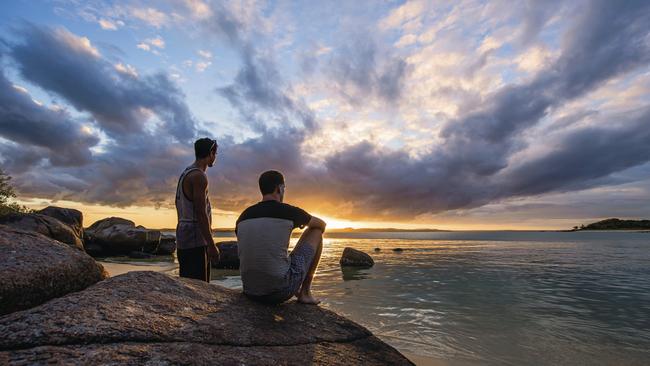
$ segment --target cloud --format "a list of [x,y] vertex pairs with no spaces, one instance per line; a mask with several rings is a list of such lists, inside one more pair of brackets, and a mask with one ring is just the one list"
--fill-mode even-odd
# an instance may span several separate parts
[[98,23],[102,29],[107,30],[117,30],[118,28],[119,27],[124,25],[124,23],[120,21],[115,22],[105,19],[99,19]]
[[[535,124],[548,113],[549,109],[582,95],[612,77],[646,64],[650,59],[650,45],[647,41],[648,31],[643,29],[641,25],[644,21],[640,15],[647,13],[647,7],[618,6],[612,2],[594,3],[586,9],[577,23],[566,35],[566,42],[558,59],[546,69],[540,71],[535,79],[525,84],[505,86],[476,107],[476,111],[448,123],[442,133],[444,137],[455,142],[459,150],[467,143],[480,144],[489,150],[478,151],[480,155],[491,152],[498,157],[508,152],[510,137]],[[502,160],[494,165],[495,170],[503,166]]]
[[[367,143],[361,143],[329,157],[325,162],[332,191],[325,195],[333,197],[338,191],[344,201],[356,203],[350,210],[358,215],[372,216],[403,217],[455,209],[477,207],[493,201],[528,194],[539,194],[569,187],[579,190],[597,183],[595,179],[650,160],[647,151],[647,133],[633,133],[649,122],[646,114],[615,128],[572,131],[555,143],[560,144],[556,151],[532,158],[526,165],[510,166],[512,155],[526,147],[520,134],[549,116],[550,110],[582,96],[606,81],[646,65],[650,59],[649,29],[644,25],[649,7],[647,3],[621,4],[605,1],[588,4],[574,26],[567,30],[562,50],[556,61],[541,71],[530,82],[505,86],[473,105],[469,105],[460,116],[451,120],[444,125],[437,145],[427,154],[414,158],[402,151],[387,151]],[[367,73],[342,72],[350,79],[367,90],[371,83]],[[589,154],[576,154],[581,159],[571,158],[572,145],[586,147],[590,142],[603,151],[588,149]],[[594,159],[573,175],[566,172],[590,156]],[[373,69],[371,63],[347,70]],[[612,120],[623,120],[624,115],[613,115]],[[568,161],[567,168],[563,168],[563,161]],[[373,60],[368,55],[361,60]]]
[[196,61],[195,67],[197,72],[202,72],[209,67],[212,63],[213,62],[207,61],[198,61],[197,63]]
[[15,184],[23,197],[42,197],[121,206],[138,204],[151,206],[168,205],[178,172],[193,158],[191,143],[197,136],[196,121],[185,104],[183,95],[164,74],[138,75],[132,66],[120,62],[113,64],[90,50],[94,49],[90,42],[76,42],[81,38],[62,29],[55,30],[29,25],[20,30],[16,42],[8,45],[9,53],[21,76],[26,80],[63,99],[82,113],[82,117],[73,118],[62,108],[50,108],[34,103],[25,88],[16,88],[3,75],[0,80],[0,147],[2,164],[15,178]]
[[81,122],[73,120],[66,111],[55,111],[35,103],[25,88],[17,88],[5,77],[4,72],[0,72],[0,137],[12,141],[12,145],[2,145],[3,151],[1,159],[5,165],[20,168],[21,164],[28,162],[34,164],[42,159],[48,159],[53,166],[75,166],[87,164],[91,159],[91,148],[99,142],[99,138],[84,128]]
[[[26,132],[41,127],[41,118],[31,118],[20,136],[7,126],[2,132],[10,142],[0,144],[4,157],[12,156],[9,173],[16,173],[15,182],[24,197],[44,197],[119,206],[142,205],[169,206],[179,171],[193,160],[191,140],[198,137],[196,123],[183,101],[184,97],[164,74],[140,75],[129,65],[122,62],[114,63],[72,47],[53,36],[52,29],[28,25],[18,35],[20,40],[10,45],[10,54],[22,77],[44,89],[61,97],[80,111],[91,115],[97,128],[108,136],[97,152],[90,154],[87,150],[100,142],[96,136],[87,142],[86,151],[71,151],[71,156],[84,160],[83,166],[47,164],[36,170],[18,171],[18,163],[39,157],[39,135]],[[291,88],[281,80],[273,64],[252,51],[243,56],[246,60],[239,75],[229,88],[231,101],[244,113],[255,110],[273,118],[279,124],[274,128],[264,128],[262,135],[236,143],[229,136],[216,136],[224,153],[220,154],[220,169],[212,172],[217,175],[211,184],[218,184],[218,196],[221,201],[220,208],[239,209],[238,205],[257,196],[241,188],[256,180],[256,175],[270,164],[289,172],[299,171],[301,167],[300,143],[306,132],[315,127],[314,116],[304,103],[288,94]],[[145,126],[142,122],[145,113],[154,113],[163,123]],[[37,109],[55,113],[33,103],[28,95],[22,100]],[[73,126],[61,125],[61,132],[78,131]],[[69,139],[57,139],[63,143],[82,139],[76,135]],[[25,93],[8,84],[12,93],[20,95]],[[51,151],[41,156],[52,158],[56,153]],[[26,144],[20,149],[15,145],[22,141]],[[2,100],[2,106],[16,103]],[[47,62],[52,59],[60,60],[55,63]],[[45,129],[50,136],[55,134]]]
[[204,50],[198,50],[197,52],[199,55],[200,56],[206,59],[211,59],[212,57],[212,53],[208,51]]
[[394,103],[400,98],[408,68],[407,62],[398,56],[393,56],[381,51],[373,40],[365,39],[357,39],[337,49],[330,62],[327,71],[341,94],[354,104],[361,104],[370,97],[378,97],[385,102]]
[[[194,136],[196,123],[186,104],[182,93],[165,74],[148,75],[136,78],[126,69],[127,73],[122,72],[109,62],[101,58],[87,39],[76,36],[61,27],[55,30],[29,25],[19,34],[23,41],[12,45],[11,55],[16,63],[19,71],[24,78],[64,98],[78,110],[90,113],[109,136],[116,138],[125,133],[137,133],[143,130],[148,119],[149,111],[153,111],[167,131],[181,141],[186,141]],[[58,62],[50,62],[53,58]]]
[[150,7],[144,8],[137,8],[135,7],[130,9],[130,14],[132,17],[137,19],[154,27],[159,28],[168,24],[169,18],[166,14],[155,8]]
[[158,55],[160,54],[158,50],[156,50],[156,48],[160,50],[164,49],[165,47],[165,43],[161,36],[157,36],[156,38],[152,38],[146,39],[144,41],[137,44],[137,48],[154,53],[154,54]]
[[395,44],[396,47],[405,47],[416,43],[417,42],[417,38],[418,37],[413,34],[409,34],[402,36]]
[[118,64],[115,64],[115,69],[119,72],[128,75],[132,77],[137,78],[138,76],[137,70],[132,66],[127,64],[120,63],[116,63]]
[[381,29],[386,29],[397,28],[411,21],[416,20],[421,16],[425,9],[425,2],[415,0],[417,1],[407,1],[402,5],[392,10],[385,18],[380,21],[379,25]]
[[53,29],[53,34],[51,37],[72,51],[76,53],[84,54],[89,55],[95,58],[99,58],[100,54],[98,50],[91,44],[89,39],[85,37],[80,37],[73,34],[61,28]]
[[202,19],[209,18],[213,14],[211,9],[209,5],[204,2],[200,0],[185,0],[184,2],[186,7],[190,10],[192,14],[195,18]]
[[162,49],[166,48],[165,47],[165,43],[163,39],[159,36],[158,37],[150,39],[145,40],[146,43],[151,44],[149,45]]
[[620,127],[599,127],[591,126],[578,129],[565,136],[559,141],[555,143],[557,147],[546,154],[529,159],[511,167],[500,179],[503,192],[509,196],[526,196],[564,189],[571,190],[585,186],[590,186],[589,182],[616,172],[650,161],[650,125],[650,106],[638,111],[628,111],[622,114],[602,117],[597,126],[606,126],[608,121],[615,120]]
[[200,0],[184,0],[184,4],[191,12],[194,18],[203,19],[211,17],[213,14],[212,10],[208,4]]
[[[610,111],[593,102],[591,93],[614,80],[621,80],[620,90],[626,90],[650,64],[647,20],[650,7],[646,2],[597,1],[575,5],[574,17],[559,26],[554,24],[559,13],[549,5],[530,18],[521,19],[518,30],[505,26],[519,10],[505,9],[503,3],[472,6],[468,14],[508,13],[493,20],[481,18],[473,32],[481,36],[459,46],[465,29],[455,22],[472,18],[455,7],[430,28],[420,27],[430,15],[422,3],[409,3],[388,14],[378,27],[387,34],[384,42],[359,35],[336,46],[329,37],[310,42],[313,63],[309,77],[321,71],[322,86],[285,78],[277,64],[273,39],[259,36],[266,25],[257,9],[233,13],[230,3],[173,3],[205,33],[233,48],[242,64],[229,84],[214,88],[233,108],[240,135],[232,137],[211,129],[221,146],[216,169],[210,169],[211,194],[221,209],[237,210],[257,199],[256,178],[261,171],[273,168],[286,172],[290,201],[329,215],[376,219],[406,220],[446,212],[450,215],[488,205],[514,205],[512,200],[587,190],[649,180],[648,174],[626,180],[617,176],[650,162],[649,100],[639,97]],[[12,63],[24,80],[65,101],[79,112],[80,119],[35,103],[27,93],[4,78],[0,110],[27,122],[0,124],[0,149],[4,163],[17,172],[16,181],[22,194],[116,205],[169,205],[178,174],[192,159],[191,140],[205,133],[187,107],[185,97],[167,74],[142,74],[122,60],[108,60],[90,40],[60,29],[26,26],[7,47]],[[209,51],[200,50],[198,58],[187,66],[198,70],[212,61]],[[62,134],[57,145],[38,134],[29,134],[27,128],[40,128],[49,134]],[[353,126],[354,136],[334,133],[342,125]],[[142,42],[150,51],[166,47],[162,42]],[[316,113],[307,106],[326,100],[327,107]],[[550,26],[558,38],[543,44]],[[392,113],[372,119],[389,104]],[[396,45],[428,44],[420,47],[391,48]],[[410,140],[418,140],[417,152],[408,145]],[[40,169],[17,170],[32,163]]]
[[[299,126],[311,130],[315,128],[315,122],[313,113],[304,102],[290,97],[287,91],[290,87],[284,83],[273,63],[265,57],[256,53],[250,48],[246,48],[242,53],[243,65],[235,77],[234,82],[230,85],[216,89],[219,94],[226,98],[240,113],[244,121],[258,131],[266,131],[268,125],[285,126],[291,126],[293,122],[298,122]],[[266,115],[265,111],[270,111],[272,115]]]

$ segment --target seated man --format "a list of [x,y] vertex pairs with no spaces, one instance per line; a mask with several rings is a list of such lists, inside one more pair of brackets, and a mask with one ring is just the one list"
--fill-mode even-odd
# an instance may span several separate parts
[[[244,293],[254,300],[269,303],[281,303],[296,295],[299,302],[307,304],[317,304],[321,302],[312,296],[310,287],[321,256],[323,241],[323,235],[326,225],[321,219],[312,216],[300,208],[283,203],[285,188],[283,175],[277,171],[266,171],[259,177],[259,187],[263,197],[262,201],[244,210],[237,221],[236,228],[241,275]],[[288,246],[293,228],[302,228],[308,225],[292,252],[288,256]]]

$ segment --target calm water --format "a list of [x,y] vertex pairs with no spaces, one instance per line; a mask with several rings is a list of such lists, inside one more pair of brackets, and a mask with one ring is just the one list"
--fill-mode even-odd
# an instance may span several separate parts
[[[551,365],[564,364],[605,365],[648,364],[650,358],[650,233],[598,232],[559,233],[555,232],[447,232],[443,233],[381,233],[345,235],[327,238],[314,289],[323,300],[323,305],[358,322],[404,353],[427,358],[433,362],[452,365],[479,364],[518,365],[522,364]],[[337,261],[346,245],[372,254],[376,264],[370,269],[341,269]],[[233,288],[242,288],[237,271],[216,271],[212,281]],[[391,251],[397,247],[404,248],[402,252]]]

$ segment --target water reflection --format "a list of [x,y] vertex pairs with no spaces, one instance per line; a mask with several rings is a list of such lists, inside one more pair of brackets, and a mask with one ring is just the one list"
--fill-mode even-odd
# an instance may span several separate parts
[[216,284],[227,287],[233,289],[243,289],[239,270],[231,269],[218,269],[212,268],[210,272],[210,283]]
[[240,275],[240,271],[235,269],[219,269],[211,268],[210,275],[211,281],[217,281],[226,280],[229,278],[235,277],[239,277]]
[[364,268],[354,267],[342,266],[341,269],[342,277],[344,281],[350,281],[366,279],[369,277],[369,268]]

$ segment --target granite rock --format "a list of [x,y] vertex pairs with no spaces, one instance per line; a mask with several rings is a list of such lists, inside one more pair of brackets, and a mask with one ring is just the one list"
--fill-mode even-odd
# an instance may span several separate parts
[[81,290],[107,277],[107,274],[101,265],[84,252],[35,232],[22,230],[0,225],[0,279],[0,315],[29,308],[69,293]]
[[340,261],[340,265],[345,266],[367,267],[371,267],[374,265],[374,261],[371,256],[363,252],[350,247],[346,247],[343,252]]
[[102,250],[92,250],[93,255],[107,256],[118,255],[127,255],[132,252],[139,251],[147,253],[156,253],[160,241],[161,233],[157,230],[150,230],[140,226],[136,227],[133,221],[128,220],[116,217],[111,217],[97,221],[89,227],[85,229],[85,239],[86,243]]
[[48,215],[37,213],[12,213],[6,215],[0,216],[0,224],[12,227],[17,229],[36,232],[81,250],[84,250],[83,236],[79,236],[77,232],[70,226],[56,218]]
[[321,307],[304,305],[293,302],[272,306],[256,303],[245,297],[241,292],[191,279],[177,278],[154,272],[131,272],[99,282],[83,291],[53,300],[36,308],[0,317],[0,364],[19,364],[76,363],[80,360],[89,364],[244,364],[280,364],[301,365],[307,363],[331,365],[350,364],[377,365],[412,365],[409,361],[397,351],[374,336],[364,327]]
[[224,241],[216,243],[216,245],[220,252],[219,260],[212,260],[211,265],[213,268],[226,269],[239,269],[239,262],[237,241]]

